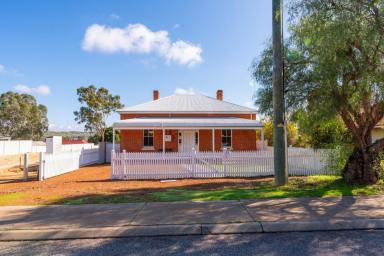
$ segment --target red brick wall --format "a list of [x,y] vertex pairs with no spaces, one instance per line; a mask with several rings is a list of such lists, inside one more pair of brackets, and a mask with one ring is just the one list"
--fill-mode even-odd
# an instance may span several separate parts
[[199,133],[199,151],[212,151],[212,130],[200,130]]
[[256,142],[256,131],[254,130],[234,130],[236,129],[232,130],[232,150],[236,151],[247,150],[247,151],[251,150],[255,150],[257,149]]
[[[236,151],[243,150],[256,150],[256,134],[255,130],[242,130],[232,129],[232,149]],[[131,152],[138,152],[143,151],[143,130],[122,130],[120,134],[121,139],[120,143],[121,147],[121,150],[125,150]],[[199,151],[212,151],[212,130],[199,130]],[[165,142],[165,147],[167,151],[178,152],[178,130],[167,130],[165,133],[171,135],[171,142]],[[147,150],[150,151],[162,151],[162,130],[154,130],[154,150]],[[221,150],[221,130],[216,128],[215,133],[215,150],[217,151]]]
[[222,146],[221,143],[221,130],[215,129],[215,151],[220,151]]
[[[256,150],[256,132],[253,130],[232,130],[232,150]],[[234,117],[256,120],[256,114],[120,114],[120,120],[141,117]],[[120,135],[121,141],[121,150],[136,152],[142,151],[143,147],[143,130],[122,130]],[[212,151],[212,129],[199,130],[199,151]],[[178,130],[167,130],[166,133],[171,135],[171,142],[166,142],[165,149],[173,151],[178,151]],[[154,151],[162,151],[162,130],[154,130]],[[221,129],[215,129],[215,150],[221,150]]]
[[141,130],[121,130],[120,133],[120,149],[121,151],[125,150],[131,152],[137,152],[142,150],[143,146],[143,131]]
[[[232,129],[232,149],[236,151],[245,150],[257,150],[256,137],[256,130],[244,130]],[[212,130],[199,130],[199,151],[212,151]],[[216,128],[215,133],[215,151],[221,150],[222,145],[221,144],[221,130]]]
[[[143,151],[143,130],[122,130],[120,134],[120,144],[121,150],[125,150],[131,152],[139,152]],[[166,134],[171,135],[171,142],[165,142],[165,146],[166,150],[174,151],[178,151],[178,130],[166,130]],[[162,130],[154,130],[154,150],[144,150],[150,152],[158,151],[162,151],[163,145],[163,137]]]

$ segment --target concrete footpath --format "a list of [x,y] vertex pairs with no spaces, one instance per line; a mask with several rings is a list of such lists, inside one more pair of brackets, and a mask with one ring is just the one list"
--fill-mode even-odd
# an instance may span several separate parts
[[367,197],[306,198],[292,199],[263,199],[232,201],[191,202],[151,203],[144,203],[66,206],[62,205],[38,206],[8,206],[0,207],[0,240],[33,240],[56,239],[93,238],[143,236],[179,235],[221,234],[238,233],[275,232],[335,230],[384,229],[384,196]]

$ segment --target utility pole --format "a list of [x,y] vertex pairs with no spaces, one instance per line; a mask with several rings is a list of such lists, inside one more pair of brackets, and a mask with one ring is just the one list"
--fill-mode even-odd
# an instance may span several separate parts
[[274,121],[274,146],[273,144],[274,152],[275,185],[280,186],[287,184],[288,180],[287,162],[286,153],[285,124],[285,106],[284,95],[283,60],[283,0],[273,0],[272,7],[272,28],[273,50],[273,105],[274,113],[273,117]]

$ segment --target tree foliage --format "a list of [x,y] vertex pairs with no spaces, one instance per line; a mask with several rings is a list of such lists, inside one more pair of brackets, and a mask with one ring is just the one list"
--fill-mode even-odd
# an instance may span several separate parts
[[25,94],[20,94],[12,92],[7,92],[0,95],[0,136],[8,136],[14,139],[25,139],[38,140],[42,139],[45,133],[48,129],[48,125],[47,110],[46,106],[37,103],[35,98],[31,95]]
[[[104,133],[104,141],[107,142],[113,142],[113,128],[111,127],[107,127]],[[101,137],[100,136],[95,134],[96,135],[91,136],[88,138],[88,142],[95,143],[93,144],[97,144],[101,141]],[[115,133],[115,141],[116,143],[120,142],[120,134],[119,130],[116,130]]]
[[[288,122],[287,129],[287,146],[295,146],[297,142],[298,138],[298,129],[295,123],[291,122]],[[263,122],[264,128],[264,139],[268,141],[268,146],[273,146],[273,121],[269,119]],[[258,139],[260,139],[260,134],[258,134]]]
[[[285,46],[285,90],[288,108],[291,112],[302,109],[309,114],[316,113],[324,120],[335,118],[340,118],[351,135],[354,145],[354,149],[344,169],[344,178],[350,183],[374,183],[378,180],[380,171],[379,154],[384,146],[384,138],[371,144],[371,134],[374,127],[384,117],[384,0],[293,0],[289,8],[290,18],[290,37]],[[268,47],[254,64],[254,77],[263,87],[258,93],[256,102],[265,113],[269,108],[268,98],[271,90],[271,66],[270,47]]]
[[336,116],[332,118],[324,119],[318,117],[316,113],[311,112],[310,114],[302,109],[298,109],[292,114],[291,119],[293,121],[297,124],[299,134],[304,137],[302,143],[306,145],[310,146],[314,148],[334,148],[342,144],[351,144],[352,142],[351,134],[345,126],[343,122],[340,117]]
[[120,101],[120,96],[116,95],[116,96],[111,95],[107,89],[103,87],[97,88],[93,85],[86,87],[81,87],[77,89],[78,100],[84,106],[81,106],[79,111],[74,111],[75,119],[79,124],[84,122],[85,126],[85,130],[95,134],[100,137],[100,141],[104,142],[105,138],[104,137],[105,131],[107,127],[106,124],[107,118],[114,112],[118,109],[123,107]]

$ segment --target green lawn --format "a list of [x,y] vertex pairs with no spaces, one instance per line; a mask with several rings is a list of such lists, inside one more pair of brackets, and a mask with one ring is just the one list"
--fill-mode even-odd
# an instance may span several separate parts
[[27,194],[20,192],[13,192],[15,193],[4,194],[0,194],[0,206],[3,205],[10,205],[15,201],[22,199],[27,196],[25,195]]
[[291,177],[287,186],[277,188],[273,184],[273,179],[253,182],[251,186],[245,187],[224,187],[212,189],[188,189],[178,188],[166,189],[158,191],[151,191],[136,193],[128,193],[116,195],[107,195],[83,197],[74,199],[63,199],[54,203],[67,204],[106,203],[148,202],[192,201],[228,200],[266,198],[306,197],[352,196],[353,195],[373,195],[384,194],[384,182],[380,181],[378,184],[367,186],[352,186],[348,185],[338,176],[311,176],[309,177]]

